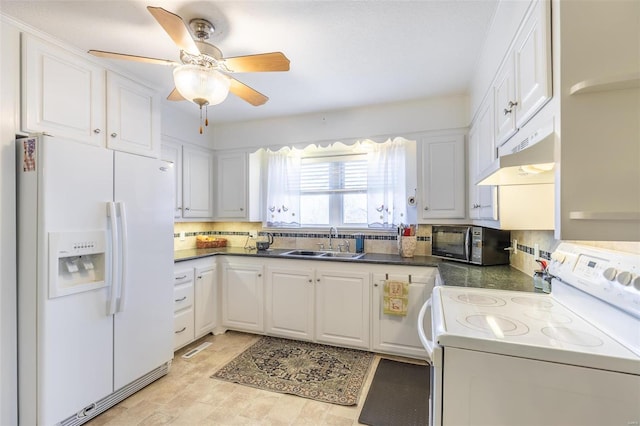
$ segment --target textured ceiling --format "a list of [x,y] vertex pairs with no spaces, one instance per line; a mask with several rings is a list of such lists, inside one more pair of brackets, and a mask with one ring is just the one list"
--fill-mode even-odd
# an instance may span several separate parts
[[[270,100],[264,106],[254,107],[231,95],[222,104],[209,108],[209,119],[214,122],[240,121],[362,106],[468,92],[471,77],[497,4],[497,0],[383,1],[159,1],[152,2],[87,0],[82,1],[0,1],[2,13],[38,29],[82,50],[97,49],[174,60],[178,60],[179,50],[146,9],[147,5],[160,6],[179,15],[187,22],[196,17],[208,19],[216,25],[216,32],[209,41],[218,46],[226,57],[282,50],[291,61],[290,72],[234,74],[236,78],[268,96]],[[109,60],[110,64],[140,77],[167,95],[173,87],[171,68],[155,65]],[[197,114],[196,105],[183,102],[185,110]]]

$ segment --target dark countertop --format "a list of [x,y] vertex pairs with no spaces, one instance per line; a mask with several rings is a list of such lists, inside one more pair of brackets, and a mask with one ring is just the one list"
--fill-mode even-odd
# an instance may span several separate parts
[[[308,258],[313,261],[387,264],[413,266],[437,267],[444,285],[534,292],[533,278],[518,270],[508,265],[488,266],[479,266],[450,261],[428,256],[416,256],[412,258],[404,258],[398,255],[390,254],[368,253],[360,259],[342,259]],[[270,258],[293,259],[279,255],[292,249],[271,249],[264,251],[249,250],[241,248],[226,247],[224,248],[178,250],[174,252],[175,263],[215,255],[228,255]]]

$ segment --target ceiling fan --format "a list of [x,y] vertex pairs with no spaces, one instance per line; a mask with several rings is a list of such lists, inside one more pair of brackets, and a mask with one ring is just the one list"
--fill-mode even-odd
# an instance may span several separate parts
[[[258,106],[267,102],[268,97],[230,76],[230,73],[247,72],[289,71],[290,60],[281,52],[275,52],[226,58],[216,46],[206,41],[215,29],[212,23],[204,19],[197,18],[190,21],[188,26],[181,17],[160,7],[147,6],[147,9],[168,34],[179,48],[181,62],[98,50],[89,50],[88,53],[98,57],[127,60],[175,67],[173,72],[175,87],[166,99],[173,101],[189,100],[201,107],[222,103],[229,91],[254,106]],[[189,26],[196,38],[192,37]]]

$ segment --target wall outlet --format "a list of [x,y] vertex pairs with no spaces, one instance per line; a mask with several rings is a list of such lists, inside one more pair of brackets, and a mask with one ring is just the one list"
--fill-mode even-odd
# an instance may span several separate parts
[[180,241],[185,241],[185,231],[181,231],[180,234],[179,239],[180,237]]
[[257,239],[258,233],[256,230],[252,230],[248,232],[250,237],[255,239],[256,237]]

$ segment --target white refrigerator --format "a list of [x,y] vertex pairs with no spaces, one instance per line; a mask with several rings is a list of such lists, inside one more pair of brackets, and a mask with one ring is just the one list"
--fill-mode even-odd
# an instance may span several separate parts
[[81,424],[167,373],[173,356],[173,166],[159,160],[46,136],[17,140],[18,224],[18,297],[19,423],[23,425]]

